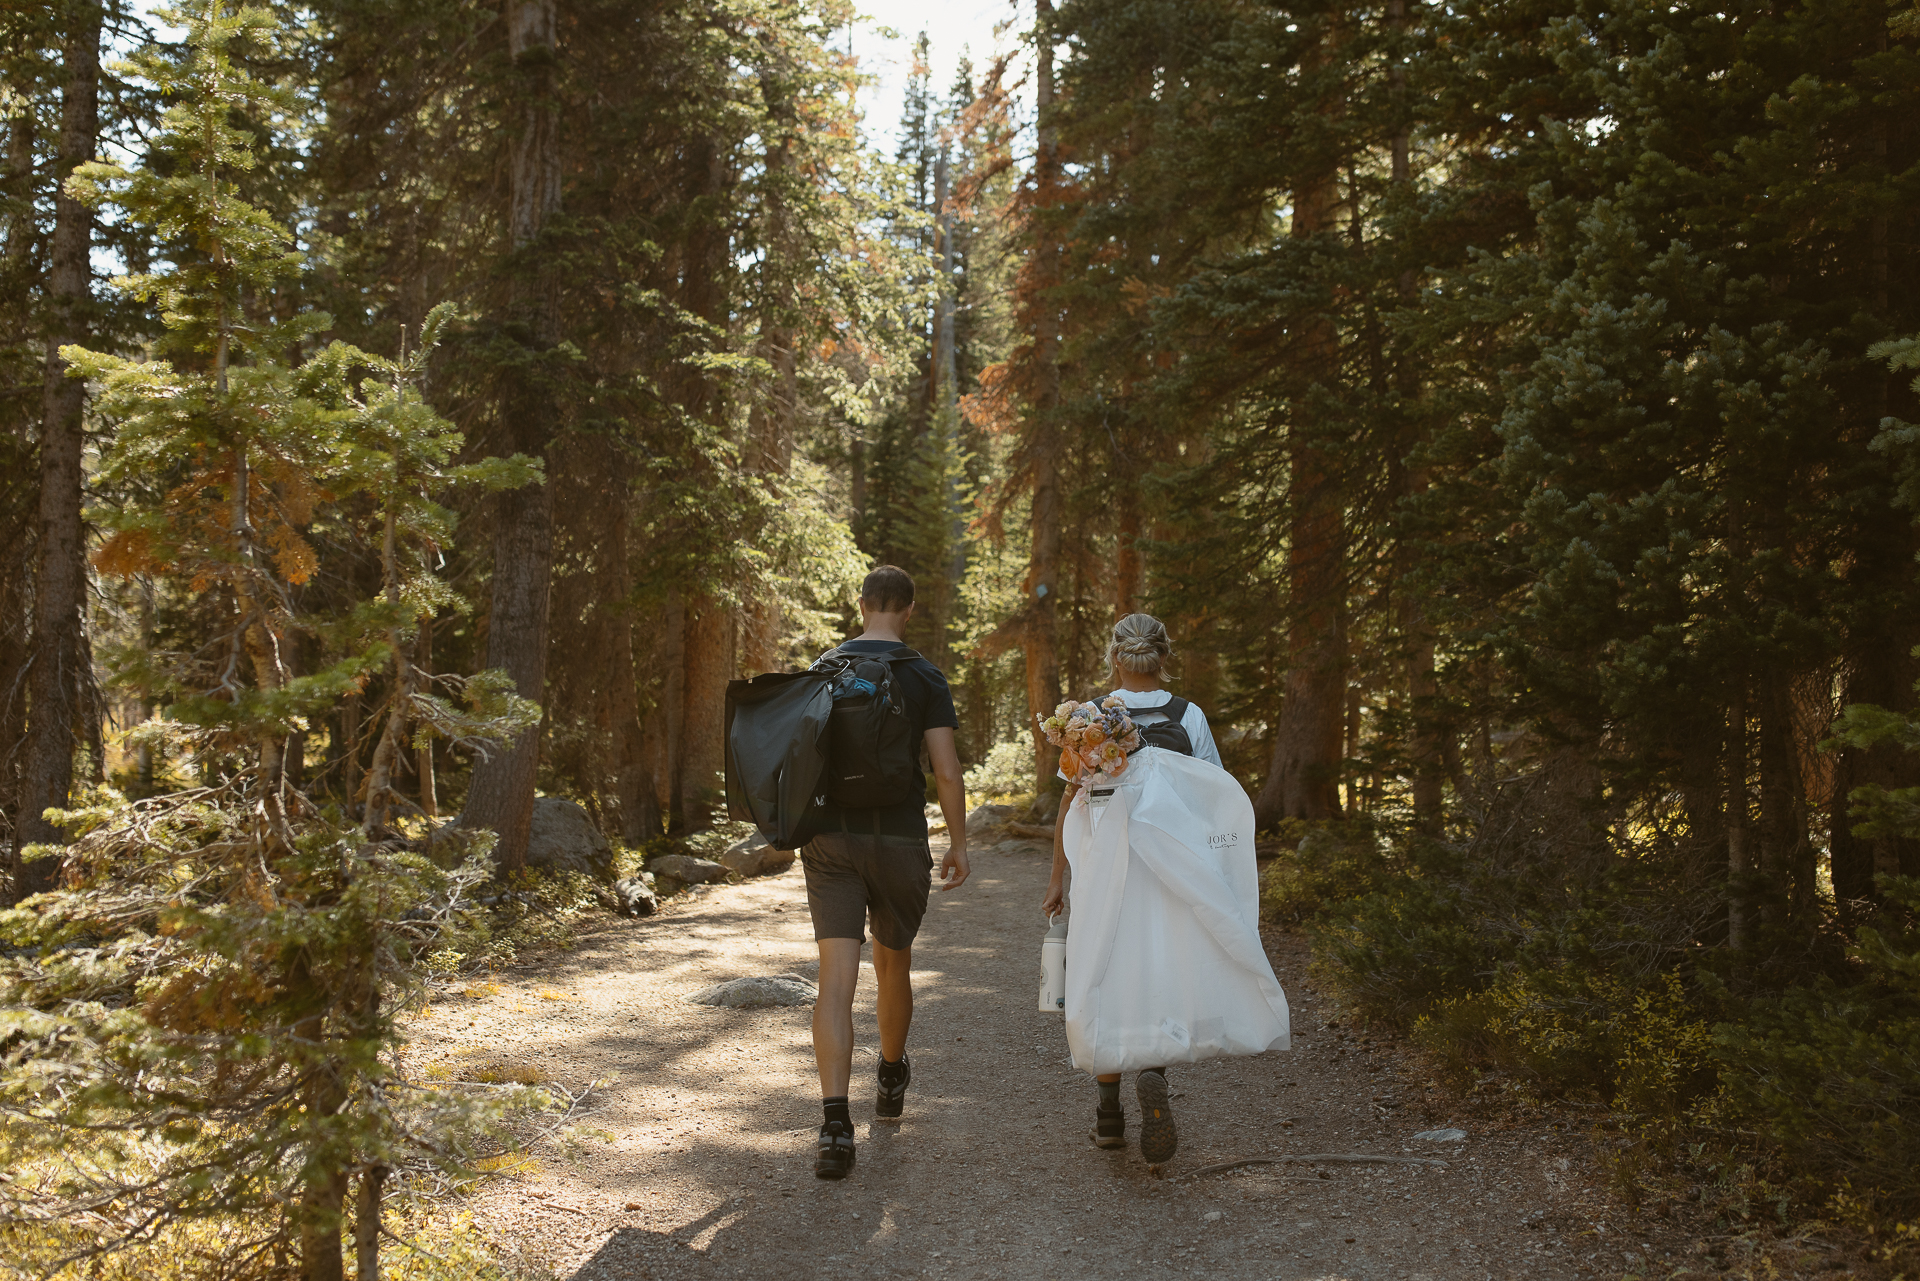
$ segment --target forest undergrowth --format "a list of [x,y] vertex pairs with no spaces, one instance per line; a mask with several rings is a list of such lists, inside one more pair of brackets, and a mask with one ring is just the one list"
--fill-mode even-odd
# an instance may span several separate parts
[[1467,1109],[1504,1116],[1550,1114],[1569,1129],[1588,1131],[1614,1191],[1631,1209],[1689,1225],[1716,1266],[1759,1278],[1851,1266],[1861,1278],[1909,1277],[1920,1264],[1920,1193],[1911,1174],[1920,1158],[1920,880],[1884,877],[1876,906],[1852,905],[1851,929],[1756,937],[1744,955],[1698,944],[1715,902],[1705,876],[1691,883],[1670,845],[1687,835],[1646,823],[1610,825],[1553,785],[1551,769],[1536,769],[1485,788],[1444,834],[1427,835],[1391,816],[1283,826],[1281,852],[1262,875],[1264,917],[1309,931],[1321,977],[1368,1023],[1407,1037]]

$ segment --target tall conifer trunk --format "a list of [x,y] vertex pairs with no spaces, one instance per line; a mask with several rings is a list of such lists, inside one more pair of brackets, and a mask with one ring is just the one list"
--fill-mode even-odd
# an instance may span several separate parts
[[84,384],[67,376],[59,347],[86,341],[91,288],[92,211],[65,192],[65,180],[75,167],[92,159],[98,131],[97,97],[102,13],[99,4],[81,0],[66,7],[69,25],[62,42],[65,71],[55,213],[47,286],[49,318],[40,445],[38,528],[27,727],[14,857],[16,894],[23,896],[52,888],[59,859],[19,860],[26,844],[62,842],[64,834],[42,816],[47,808],[68,806],[77,723],[86,712],[86,691],[91,688],[85,632],[86,559],[81,515]]
[[[770,138],[764,150],[768,285],[763,300],[757,352],[773,373],[767,393],[756,401],[749,420],[750,445],[749,463],[753,471],[783,484],[790,473],[799,396],[793,319],[797,306],[790,259],[800,253],[783,185],[791,179],[792,132],[798,125],[784,76],[763,73],[762,86],[770,118]],[[741,671],[766,672],[778,662],[778,646],[785,624],[778,598],[764,584],[748,602],[740,631]]]
[[[1346,705],[1346,653],[1343,501],[1337,463],[1316,440],[1300,414],[1289,427],[1290,501],[1289,507],[1287,672],[1267,776],[1256,802],[1256,821],[1263,827],[1288,818],[1323,820],[1340,815],[1339,779]],[[1300,180],[1294,193],[1292,236],[1306,238],[1332,229],[1339,201],[1337,161],[1330,153]],[[1298,346],[1303,384],[1331,384],[1339,377],[1337,339],[1331,316],[1319,315],[1305,320]],[[1332,32],[1327,33],[1312,65],[1317,68],[1331,57]],[[1325,108],[1330,115],[1342,109],[1336,98]]]
[[[27,703],[26,684],[31,647],[31,583],[34,563],[31,527],[37,516],[38,477],[26,414],[0,424],[0,822],[8,823],[6,857],[10,866],[19,813]],[[0,250],[0,265],[9,281],[25,281],[37,229],[25,196],[34,184],[37,123],[33,112],[20,112],[4,123],[7,142],[5,186],[12,209]]]
[[[1395,599],[1396,621],[1406,653],[1406,682],[1412,730],[1409,755],[1413,769],[1412,797],[1416,827],[1436,833],[1442,821],[1443,785],[1446,775],[1444,732],[1436,720],[1438,687],[1433,634],[1423,606],[1422,595],[1407,583],[1412,564],[1403,539],[1397,555],[1396,580],[1400,587]],[[1411,188],[1411,103],[1408,98],[1405,56],[1397,50],[1388,72],[1395,122],[1391,143],[1391,182],[1398,193]],[[1415,431],[1404,431],[1393,447],[1396,495],[1404,501],[1428,490],[1426,469],[1406,466],[1407,457],[1417,444]],[[1403,421],[1410,420],[1421,391],[1420,375],[1411,353],[1402,349],[1394,360],[1395,388]],[[1401,308],[1417,307],[1415,272],[1404,268],[1394,283]],[[1404,37],[1407,21],[1405,0],[1387,0],[1388,23],[1396,39]]]
[[615,754],[613,775],[622,839],[632,844],[661,835],[661,810],[651,773],[652,765],[640,716],[634,638],[635,619],[631,603],[633,588],[630,555],[631,516],[634,500],[627,461],[622,451],[612,450],[610,461],[609,519],[601,551],[601,600],[597,603],[604,616],[607,645],[605,676],[612,744]]
[[[424,815],[429,818],[438,818],[438,802],[432,741],[428,741],[415,748],[418,802]],[[429,612],[419,620],[419,635],[416,643],[415,664],[423,682],[429,682],[433,671],[432,640],[435,619]]]
[[[518,260],[510,320],[535,355],[550,350],[556,341],[555,279],[549,256],[538,242],[560,205],[559,115],[554,97],[557,30],[556,0],[515,0],[506,11],[514,99],[509,177],[509,231],[512,252]],[[492,595],[488,621],[487,667],[505,669],[521,696],[544,704],[553,537],[550,489],[545,483],[503,491],[495,498]],[[504,870],[524,866],[544,723],[523,731],[511,745],[476,765],[461,824],[493,829],[500,837],[494,858]],[[558,426],[556,406],[531,376],[520,374],[501,407],[509,444],[518,452],[542,458]]]
[[[1062,535],[1062,504],[1059,473],[1061,446],[1055,414],[1058,405],[1060,329],[1057,305],[1049,296],[1057,282],[1061,247],[1044,241],[1035,248],[1038,265],[1028,306],[1033,321],[1032,406],[1035,417],[1029,431],[1031,486],[1029,569],[1024,582],[1026,623],[1023,638],[1030,733],[1034,741],[1036,794],[1054,786],[1055,756],[1036,720],[1050,714],[1060,698],[1061,680],[1056,634]],[[1036,92],[1038,131],[1035,167],[1035,208],[1044,211],[1057,200],[1061,177],[1058,132],[1054,119],[1053,5],[1050,0],[1036,0],[1037,55]]]
[[[699,832],[712,827],[723,757],[725,685],[734,673],[735,616],[716,597],[704,591],[686,601],[683,628],[678,765],[674,822],[682,832]],[[723,209],[730,177],[727,158],[715,139],[708,137],[690,150],[688,177],[695,198],[687,237],[681,300],[686,309],[717,328],[724,328],[726,304],[722,284],[730,242]],[[723,393],[708,371],[688,367],[685,400],[688,415],[720,427],[723,411]]]

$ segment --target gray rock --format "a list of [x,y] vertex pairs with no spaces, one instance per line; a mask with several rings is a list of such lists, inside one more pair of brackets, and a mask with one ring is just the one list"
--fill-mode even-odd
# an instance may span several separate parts
[[1448,1128],[1425,1131],[1410,1136],[1414,1139],[1438,1142],[1456,1142],[1463,1141],[1468,1137],[1466,1132],[1458,1129]]
[[794,851],[775,849],[757,832],[728,848],[720,857],[719,862],[726,868],[743,876],[750,877],[773,875],[786,871],[795,861]]
[[967,828],[970,838],[976,831],[1006,823],[1014,817],[1015,807],[1011,805],[988,803],[984,803],[967,814]]
[[755,1008],[812,1005],[817,997],[817,990],[813,983],[794,973],[774,976],[744,977],[712,986],[687,998],[691,1003],[732,1008]]
[[527,867],[547,872],[576,872],[610,886],[616,878],[612,849],[585,810],[574,801],[557,797],[539,797],[534,800],[526,858]]
[[658,909],[658,898],[646,879],[633,877],[616,882],[609,893],[613,901],[613,910],[624,917],[643,917],[653,915]]
[[684,855],[669,855],[648,860],[648,870],[652,872],[661,880],[669,878],[687,884],[717,883],[726,881],[728,869],[721,864],[710,860]]

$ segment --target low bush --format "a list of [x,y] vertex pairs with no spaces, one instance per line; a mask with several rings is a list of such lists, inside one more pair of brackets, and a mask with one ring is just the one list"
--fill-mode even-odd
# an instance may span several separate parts
[[1608,1105],[1628,1120],[1645,1123],[1689,1116],[1716,1095],[1717,1078],[1712,1027],[1672,970],[1637,984],[1564,964],[1540,969],[1512,968],[1484,991],[1440,1000],[1415,1023],[1415,1039],[1461,1075],[1489,1067],[1509,1073],[1535,1094],[1584,1098]]
[[1880,928],[1860,927],[1851,955],[1858,968],[1857,980],[1845,987],[1826,979],[1751,1002],[1742,1021],[1721,1024],[1714,1041],[1733,1111],[1770,1137],[1787,1163],[1811,1178],[1871,1198],[1903,1215],[1920,1209],[1920,1054],[1920,878],[1884,877],[1880,886],[1890,906]]
[[1296,924],[1312,919],[1327,908],[1369,895],[1414,871],[1408,859],[1381,839],[1381,833],[1371,821],[1361,818],[1326,822],[1284,820],[1273,833],[1282,847],[1261,875],[1261,913],[1266,920]]
[[965,772],[965,788],[969,797],[987,801],[1000,801],[1020,795],[1032,795],[1034,751],[1032,740],[1023,738],[996,743],[990,748],[985,759]]
[[1803,1216],[1835,1197],[1868,1217],[1890,1259],[1912,1247],[1896,1230],[1920,1205],[1920,989],[1920,879],[1880,878],[1882,906],[1843,949],[1839,929],[1792,937],[1760,920],[1740,955],[1725,950],[1723,852],[1652,819],[1600,828],[1582,813],[1553,814],[1544,785],[1496,798],[1445,842],[1352,823],[1293,828],[1294,849],[1276,859],[1264,877],[1261,907],[1269,920],[1304,922],[1328,980],[1363,1019],[1407,1030],[1458,1085],[1479,1089],[1492,1081],[1529,1102],[1576,1101],[1604,1107],[1618,1183],[1631,1199],[1647,1181],[1684,1171],[1734,1218],[1764,1201],[1775,1218]]

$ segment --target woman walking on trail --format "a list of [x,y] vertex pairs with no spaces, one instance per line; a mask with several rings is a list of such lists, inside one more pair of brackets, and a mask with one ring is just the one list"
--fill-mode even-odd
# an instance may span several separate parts
[[1101,1148],[1126,1147],[1126,1119],[1118,1094],[1123,1072],[1135,1069],[1142,1159],[1157,1166],[1175,1155],[1177,1141],[1165,1065],[1289,1048],[1288,1006],[1259,939],[1252,806],[1243,789],[1224,769],[1203,711],[1165,688],[1162,671],[1173,649],[1164,624],[1148,614],[1131,614],[1115,625],[1107,655],[1119,687],[1097,705],[1066,703],[1044,723],[1052,740],[1063,745],[1061,776],[1068,786],[1056,823],[1052,877],[1041,907],[1050,917],[1065,908],[1070,866],[1073,913],[1067,939],[1065,1013],[1074,1065],[1095,1075],[1098,1092],[1092,1141]]

